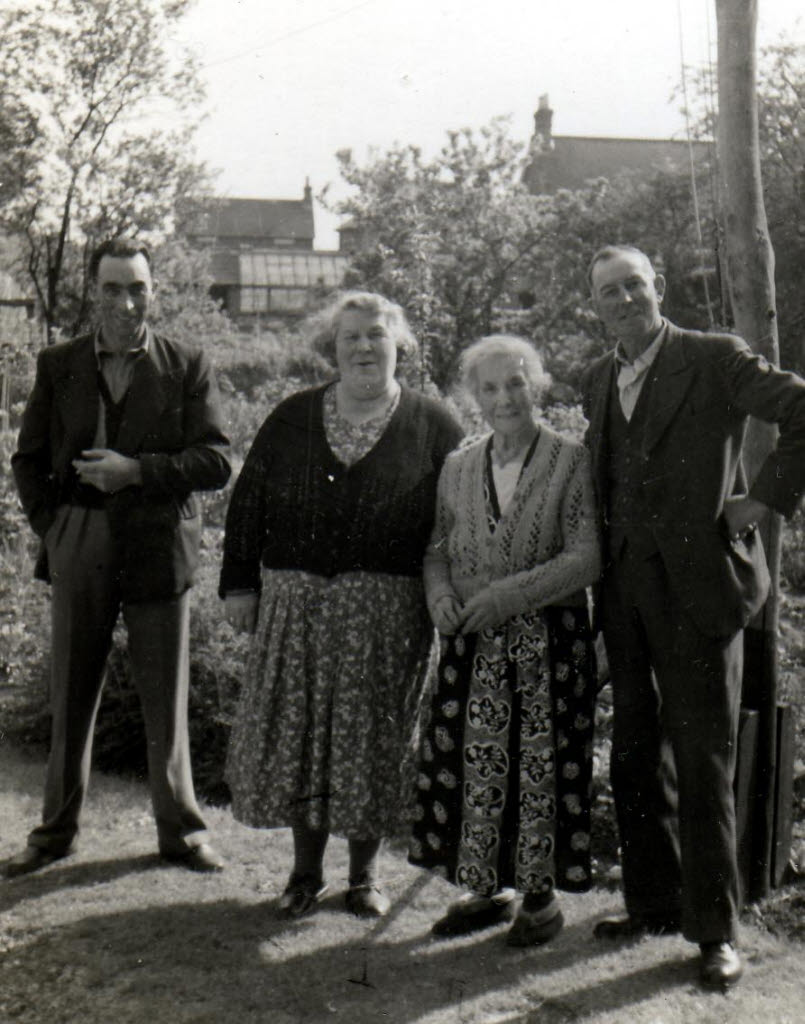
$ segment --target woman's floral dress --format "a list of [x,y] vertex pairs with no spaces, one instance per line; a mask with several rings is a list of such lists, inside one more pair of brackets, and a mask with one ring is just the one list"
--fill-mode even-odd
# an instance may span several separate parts
[[[307,572],[263,569],[258,623],[245,673],[244,687],[233,724],[226,771],[237,819],[258,828],[302,824],[312,829],[326,829],[350,838],[374,838],[398,832],[410,818],[410,792],[416,743],[414,732],[434,634],[425,607],[422,581],[417,578],[356,571],[326,578]],[[381,436],[396,408],[394,404],[380,417],[356,427],[337,415],[332,388],[323,399],[327,440],[339,460],[349,465],[367,453]]]

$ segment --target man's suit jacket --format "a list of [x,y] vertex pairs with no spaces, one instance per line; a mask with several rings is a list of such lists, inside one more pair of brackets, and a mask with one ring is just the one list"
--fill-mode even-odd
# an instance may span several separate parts
[[[805,383],[799,377],[773,368],[737,337],[682,330],[669,322],[665,341],[649,372],[652,387],[642,446],[641,475],[649,522],[673,591],[706,634],[726,637],[743,627],[761,606],[768,592],[769,576],[758,534],[736,541],[729,538],[722,513],[728,497],[747,492],[740,453],[748,415],[779,425],[779,441],[749,489],[750,495],[785,516],[792,514],[805,487]],[[606,528],[608,439],[607,426],[616,366],[612,350],[594,363],[583,376],[583,405],[589,424],[586,439],[591,452],[602,539]]]
[[[123,601],[151,601],[179,595],[191,585],[198,558],[201,525],[198,506],[192,491],[221,488],[229,478],[228,441],[223,431],[218,392],[210,365],[202,351],[151,333],[147,352],[136,362],[114,451],[140,460],[142,487],[129,487],[106,497],[106,507],[115,543]],[[38,357],[35,383],[24,413],[17,449],[12,464],[22,506],[35,532],[43,539],[54,521],[57,507],[68,499],[76,477],[71,462],[94,444],[100,405],[94,335],[87,335],[43,350]],[[48,579],[44,544],[36,568],[37,578]]]

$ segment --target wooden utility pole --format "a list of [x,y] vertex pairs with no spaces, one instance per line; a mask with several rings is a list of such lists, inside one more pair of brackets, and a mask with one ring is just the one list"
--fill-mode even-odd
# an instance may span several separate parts
[[[716,0],[718,51],[718,113],[717,146],[720,172],[721,210],[725,240],[726,278],[737,332],[757,352],[776,365],[779,361],[774,279],[774,256],[769,236],[762,192],[758,132],[756,32],[758,0]],[[743,706],[757,711],[758,739],[748,897],[753,900],[767,893],[772,883],[775,784],[777,761],[777,674],[776,651],[780,564],[780,517],[772,514],[760,527],[772,579],[772,591],[764,607],[746,631]],[[774,427],[750,419],[744,450],[744,461],[750,482],[777,439]]]

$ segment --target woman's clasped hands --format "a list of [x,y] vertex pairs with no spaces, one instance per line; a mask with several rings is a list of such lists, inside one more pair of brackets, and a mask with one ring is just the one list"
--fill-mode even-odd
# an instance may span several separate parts
[[432,618],[439,633],[446,635],[475,633],[501,624],[506,618],[500,611],[491,588],[487,587],[471,597],[464,605],[455,594],[444,595],[435,602],[432,609]]

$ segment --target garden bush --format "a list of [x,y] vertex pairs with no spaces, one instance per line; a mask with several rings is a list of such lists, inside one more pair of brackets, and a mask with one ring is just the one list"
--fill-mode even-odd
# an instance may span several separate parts
[[[37,546],[19,505],[10,468],[10,458],[15,446],[16,436],[9,430],[1,430],[0,435],[0,693],[3,697],[5,722],[27,736],[41,733],[41,714],[47,698],[49,615],[49,594],[46,587],[32,580],[32,557]],[[0,719],[0,732],[5,724]]]
[[781,570],[785,581],[792,590],[799,592],[805,591],[805,510],[801,506],[783,526],[781,558]]

